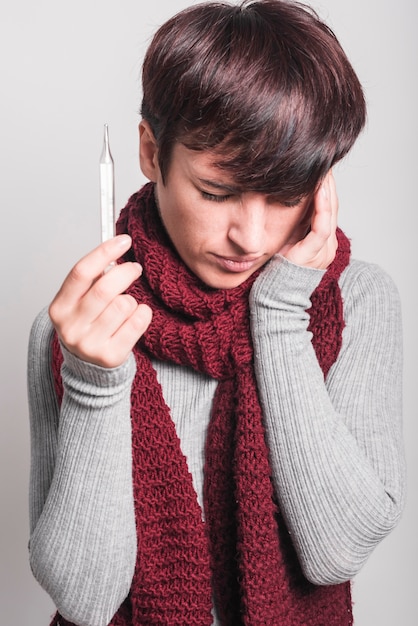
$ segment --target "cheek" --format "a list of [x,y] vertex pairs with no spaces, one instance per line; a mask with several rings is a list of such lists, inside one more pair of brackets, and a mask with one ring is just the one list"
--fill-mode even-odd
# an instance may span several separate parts
[[276,212],[269,226],[270,242],[271,247],[277,250],[281,249],[286,243],[294,243],[298,241],[306,235],[310,221],[310,210],[305,206],[294,209],[290,209],[280,210]]
[[204,243],[209,237],[209,224],[202,223],[202,221],[199,217],[198,211],[192,210],[188,207],[185,208],[174,203],[170,203],[160,210],[161,219],[171,240],[181,257],[186,260],[196,256],[201,248],[204,247]]
[[289,236],[297,227],[300,223],[300,218],[296,215],[287,211],[279,211],[279,214],[275,217],[274,222],[274,230],[278,238],[285,238]]

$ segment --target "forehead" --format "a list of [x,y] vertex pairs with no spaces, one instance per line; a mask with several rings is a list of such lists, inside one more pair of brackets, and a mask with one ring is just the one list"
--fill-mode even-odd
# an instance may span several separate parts
[[219,154],[212,150],[193,150],[178,142],[173,148],[172,157],[168,173],[167,182],[172,184],[188,182],[197,187],[215,192],[217,190],[221,193],[234,195],[249,192],[261,193],[272,198],[284,206],[296,206],[310,198],[310,194],[306,194],[291,200],[282,197],[280,190],[273,189],[259,190],[240,184],[223,168],[219,164]]
[[177,142],[173,147],[171,163],[168,174],[169,176],[179,174],[186,175],[194,181],[204,184],[209,184],[214,187],[235,192],[239,191],[239,186],[234,180],[230,173],[219,165],[219,156],[214,150],[195,150],[187,148],[184,144]]

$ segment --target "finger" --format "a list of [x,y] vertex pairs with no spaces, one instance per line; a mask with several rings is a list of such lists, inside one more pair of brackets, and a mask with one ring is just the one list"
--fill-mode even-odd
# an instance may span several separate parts
[[330,219],[326,227],[327,229],[329,225],[329,235],[324,245],[320,254],[323,267],[327,267],[331,263],[334,258],[338,243],[336,232],[338,221],[338,199],[335,181],[332,171],[330,169],[324,182],[325,201],[328,203],[328,210],[330,213]]
[[127,235],[120,235],[103,243],[96,248],[80,260],[72,269],[65,280],[53,301],[50,308],[50,313],[54,311],[55,305],[57,301],[64,308],[73,306],[89,289],[93,283],[97,280],[108,266],[122,256],[129,248],[131,244],[131,238]]
[[326,177],[322,182],[319,188],[316,192],[312,201],[312,213],[310,230],[303,239],[296,243],[290,250],[285,252],[285,256],[298,264],[310,264],[326,246],[332,230],[332,208],[330,198],[329,179]]
[[112,339],[113,341],[125,346],[128,351],[132,350],[135,344],[144,333],[148,327],[152,319],[152,310],[147,304],[139,304],[135,310],[131,315],[119,328],[114,334]]
[[54,320],[55,326],[61,340],[70,352],[77,354],[82,360],[91,361],[89,351],[86,342],[91,346],[100,345],[108,338],[133,311],[137,304],[133,298],[121,293],[126,290],[129,285],[140,276],[142,269],[139,264],[129,262],[117,266],[109,273],[102,276],[79,301],[76,306],[65,314],[65,309],[60,309],[61,318]]
[[314,198],[314,208],[311,223],[311,237],[310,237],[312,244],[319,249],[322,247],[331,234],[332,228],[332,208],[330,182],[329,176],[327,175],[322,182]]
[[330,199],[332,215],[331,226],[332,233],[335,233],[338,223],[338,214],[339,204],[338,197],[335,180],[331,169],[329,175],[329,183]]
[[127,358],[134,346],[146,330],[152,318],[152,311],[146,304],[139,304],[135,308],[131,315],[123,322],[112,336],[99,343],[96,338],[89,337],[84,349],[89,353],[89,360],[94,363],[103,367],[110,368],[116,367],[122,364]]
[[[77,311],[80,317],[88,324],[93,323],[111,305],[112,301],[125,291],[134,281],[138,279],[142,272],[142,267],[137,262],[127,262],[116,266],[110,271],[104,274],[97,280],[92,285],[85,295],[80,299],[77,307]],[[123,300],[115,303],[114,307],[116,312]]]

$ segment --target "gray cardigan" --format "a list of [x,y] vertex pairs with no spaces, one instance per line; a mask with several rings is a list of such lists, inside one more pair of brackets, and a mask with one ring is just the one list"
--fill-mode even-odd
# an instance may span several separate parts
[[[353,260],[340,278],[346,324],[341,352],[325,383],[307,331],[310,299],[324,272],[297,266],[280,257],[269,263],[253,285],[250,302],[256,376],[262,404],[275,488],[305,576],[316,584],[334,584],[353,578],[378,543],[398,522],[404,504],[405,470],[401,429],[402,348],[400,307],[397,290],[389,277],[377,266]],[[131,469],[130,388],[135,370],[133,355],[118,368],[108,370],[83,362],[64,350],[63,381],[65,391],[61,411],[56,402],[50,367],[50,342],[53,330],[46,309],[36,318],[30,337],[28,375],[32,454],[30,489],[30,562],[34,574],[66,619],[81,626],[106,626],[129,592],[136,559],[136,534]],[[216,385],[214,380],[183,367],[167,363],[153,363],[171,411],[201,507],[205,435]]]

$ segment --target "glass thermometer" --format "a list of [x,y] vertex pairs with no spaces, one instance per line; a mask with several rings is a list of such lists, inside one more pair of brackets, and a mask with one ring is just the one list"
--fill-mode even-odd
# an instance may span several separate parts
[[115,236],[115,223],[116,219],[115,212],[114,173],[114,164],[109,145],[109,132],[108,125],[104,124],[104,140],[102,153],[100,159],[100,183],[101,205],[101,234],[102,242],[103,242]]

